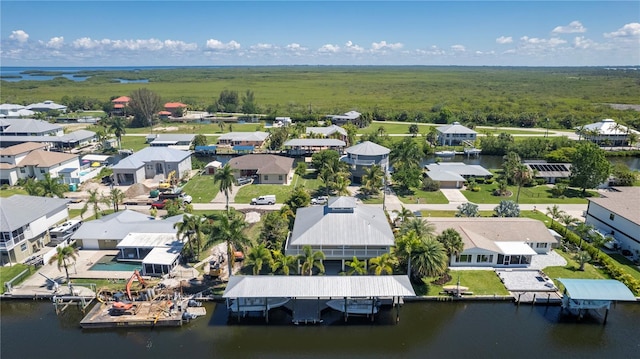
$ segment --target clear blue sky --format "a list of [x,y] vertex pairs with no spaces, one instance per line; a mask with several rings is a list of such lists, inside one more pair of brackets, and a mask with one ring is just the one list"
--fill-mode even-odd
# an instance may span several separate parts
[[491,1],[417,1],[409,2],[387,1],[140,1],[21,1],[1,0],[0,5],[0,62],[2,66],[69,66],[290,65],[486,65],[509,66],[616,66],[640,64],[640,1]]

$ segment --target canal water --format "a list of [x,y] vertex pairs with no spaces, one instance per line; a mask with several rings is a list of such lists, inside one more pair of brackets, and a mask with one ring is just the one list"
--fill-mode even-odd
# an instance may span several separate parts
[[52,303],[45,301],[18,301],[4,300],[1,304],[0,357],[4,359],[55,358],[253,358],[469,358],[634,358],[640,351],[640,340],[637,334],[640,317],[640,304],[618,304],[610,310],[606,326],[602,324],[602,317],[586,317],[580,321],[572,317],[560,316],[560,307],[517,306],[510,302],[410,302],[401,307],[399,324],[394,324],[394,313],[383,311],[374,323],[365,318],[350,318],[346,325],[338,313],[318,325],[293,325],[283,308],[272,311],[270,324],[265,324],[263,318],[229,319],[224,304],[206,303],[207,316],[199,318],[180,328],[82,330],[78,324],[83,315],[76,309],[69,308],[62,316],[56,316]]

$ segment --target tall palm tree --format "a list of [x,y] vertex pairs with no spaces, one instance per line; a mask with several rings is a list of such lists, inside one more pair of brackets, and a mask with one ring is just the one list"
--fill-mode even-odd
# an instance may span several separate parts
[[258,275],[262,269],[265,264],[270,265],[272,264],[273,260],[271,253],[265,246],[264,244],[259,244],[259,245],[252,247],[249,251],[247,255],[247,260],[246,265],[253,267],[253,274]]
[[352,260],[345,263],[349,268],[346,272],[347,275],[365,275],[367,272],[366,263],[365,261],[361,261],[355,256],[354,255]]
[[38,182],[33,178],[28,178],[25,182],[23,186],[24,190],[26,191],[28,195],[33,196],[43,196],[42,191],[42,189]]
[[302,262],[301,267],[301,271],[302,275],[307,275],[311,276],[313,273],[313,269],[316,268],[321,272],[319,273],[324,273],[325,269],[323,263],[325,256],[322,251],[314,251],[308,244],[303,247],[303,253],[297,258]]
[[567,231],[567,227],[573,224],[578,220],[569,214],[565,213],[560,215],[559,220],[565,227],[564,233],[566,236]]
[[273,260],[271,264],[271,270],[275,273],[280,272],[285,275],[289,275],[292,271],[297,274],[298,263],[298,259],[296,256],[288,255],[283,254],[280,250],[272,250],[272,256]]
[[177,230],[176,236],[184,242],[186,241],[189,249],[189,254],[197,258],[199,257],[202,245],[203,228],[207,225],[203,217],[198,215],[190,215],[184,214],[182,221],[174,223],[174,226]]
[[121,143],[121,139],[124,134],[126,134],[126,124],[123,118],[121,117],[117,117],[112,120],[112,121],[109,127],[109,131],[114,133],[118,141],[119,150],[120,149],[122,149]]
[[421,218],[416,217],[412,217],[407,220],[401,225],[400,230],[400,234],[406,234],[411,231],[414,231],[418,237],[423,238],[434,236],[435,232],[435,226],[431,223],[429,223]]
[[351,183],[350,179],[346,176],[336,176],[334,180],[335,189],[338,196],[346,196],[350,195],[350,193],[348,187]]
[[369,259],[369,269],[373,274],[378,275],[386,274],[389,275],[393,274],[394,267],[397,265],[397,259],[393,257],[390,253],[385,253],[380,256]]
[[582,241],[584,240],[591,241],[593,231],[595,228],[593,225],[584,223],[586,222],[577,222],[575,227],[573,230],[580,238],[580,243],[579,247],[582,248]]
[[64,267],[65,270],[67,283],[68,283],[70,279],[68,270],[68,266],[73,263],[77,260],[78,251],[75,247],[69,246],[63,247],[56,247],[56,253],[48,261],[49,264],[56,262],[59,270]]
[[440,242],[432,238],[427,238],[422,240],[412,254],[412,257],[414,264],[412,275],[416,278],[429,277],[438,277],[446,272],[448,262],[446,250]]
[[522,164],[518,164],[513,170],[513,179],[515,183],[518,187],[517,191],[516,202],[517,204],[519,202],[519,198],[521,187],[526,184],[530,182],[532,178],[532,173],[526,165]]
[[112,188],[109,194],[109,199],[113,206],[114,210],[114,212],[118,212],[119,210],[119,206],[124,200],[125,196],[123,191],[118,188]]
[[397,238],[395,243],[394,252],[397,257],[400,261],[407,264],[407,274],[410,275],[412,270],[411,265],[413,253],[416,251],[421,241],[420,237],[415,230],[411,230]]
[[243,250],[245,246],[250,242],[244,231],[247,225],[243,219],[237,216],[221,216],[217,224],[215,231],[215,236],[219,239],[227,241],[228,257],[228,263],[229,275],[232,275],[232,264],[234,260],[234,252],[239,249]]
[[552,219],[552,224],[550,225],[553,225],[555,219],[559,219],[565,212],[556,204],[551,207],[547,207],[546,211],[546,215],[550,216]]
[[103,203],[103,199],[100,196],[98,189],[92,189],[87,192],[89,195],[85,204],[83,207],[82,211],[85,212],[89,205],[92,205],[92,208],[94,212],[94,218],[96,219],[100,218],[101,213],[100,212],[100,206],[99,208],[100,203]]
[[44,173],[44,179],[37,182],[42,191],[42,196],[47,197],[53,197],[64,198],[64,194],[67,190],[67,186],[63,183],[60,182],[59,178],[50,177],[52,176],[48,173]]
[[381,166],[375,165],[365,169],[364,174],[362,179],[363,183],[363,187],[365,187],[369,193],[376,194],[380,192],[380,188],[383,184],[384,171],[383,171]]
[[449,258],[452,256],[456,256],[462,252],[464,248],[464,244],[461,236],[459,232],[452,228],[446,228],[441,234],[437,236],[437,240],[442,243],[444,247]]
[[219,190],[224,193],[226,200],[226,205],[227,215],[230,216],[229,200],[229,196],[233,189],[233,185],[235,182],[235,178],[233,174],[233,170],[228,163],[223,167],[216,171],[213,178],[214,182],[219,184]]

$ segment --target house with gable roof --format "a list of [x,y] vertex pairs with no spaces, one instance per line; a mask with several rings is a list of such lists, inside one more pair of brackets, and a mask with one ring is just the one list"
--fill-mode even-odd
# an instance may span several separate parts
[[622,249],[631,251],[636,259],[640,259],[640,187],[613,187],[609,191],[602,193],[600,197],[588,198],[589,202],[585,217],[585,222],[592,225],[600,232],[606,235],[613,237]]
[[331,123],[341,126],[347,123],[353,124],[359,127],[362,127],[361,113],[353,110],[340,115],[327,115],[326,117],[331,120]]
[[[0,149],[0,183],[5,183],[14,186],[19,179],[35,178],[39,180],[44,179],[45,174],[49,174],[51,177],[56,178],[60,176],[66,177],[70,177],[77,173],[80,169],[79,155],[44,150],[47,145],[33,142],[28,142]],[[69,181],[64,180],[67,183],[72,183]]]
[[169,102],[164,105],[164,107],[165,111],[170,113],[170,116],[177,117],[181,117],[186,113],[188,105],[178,102]]
[[458,122],[454,122],[450,125],[440,126],[436,128],[438,135],[438,141],[439,145],[458,145],[466,141],[472,142],[476,140],[477,136],[477,132],[462,125]]
[[185,171],[191,170],[191,152],[179,150],[166,147],[147,147],[123,159],[117,164],[112,166],[115,182],[121,185],[128,185],[142,182],[146,179],[152,179],[165,180],[171,171],[176,171],[176,178],[180,178]]
[[348,136],[347,131],[343,128],[339,126],[335,125],[324,127],[306,127],[305,132],[308,137],[313,137],[314,135],[321,136],[325,138],[333,138],[341,140],[347,142]]
[[230,159],[228,163],[233,170],[234,175],[236,179],[243,177],[254,177],[254,183],[267,184],[278,184],[289,185],[293,179],[294,171],[293,164],[295,159],[276,155],[264,154],[248,154]]
[[301,207],[297,211],[294,226],[287,239],[284,254],[297,256],[303,253],[303,247],[308,245],[315,251],[322,251],[325,256],[325,264],[339,264],[340,268],[344,271],[346,261],[351,261],[354,257],[365,261],[389,252],[395,241],[393,232],[384,212],[380,207],[356,203],[355,199],[351,197],[331,197],[324,206]]

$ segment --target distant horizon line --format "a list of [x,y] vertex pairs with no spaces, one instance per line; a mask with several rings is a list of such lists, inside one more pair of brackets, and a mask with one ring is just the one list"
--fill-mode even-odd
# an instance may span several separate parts
[[92,65],[72,66],[41,65],[19,66],[6,66],[0,65],[0,69],[23,68],[216,68],[225,67],[229,68],[252,67],[450,67],[473,68],[640,68],[640,64],[634,65],[345,65],[324,65],[320,64],[312,65],[297,64],[293,65],[286,65],[281,65]]

